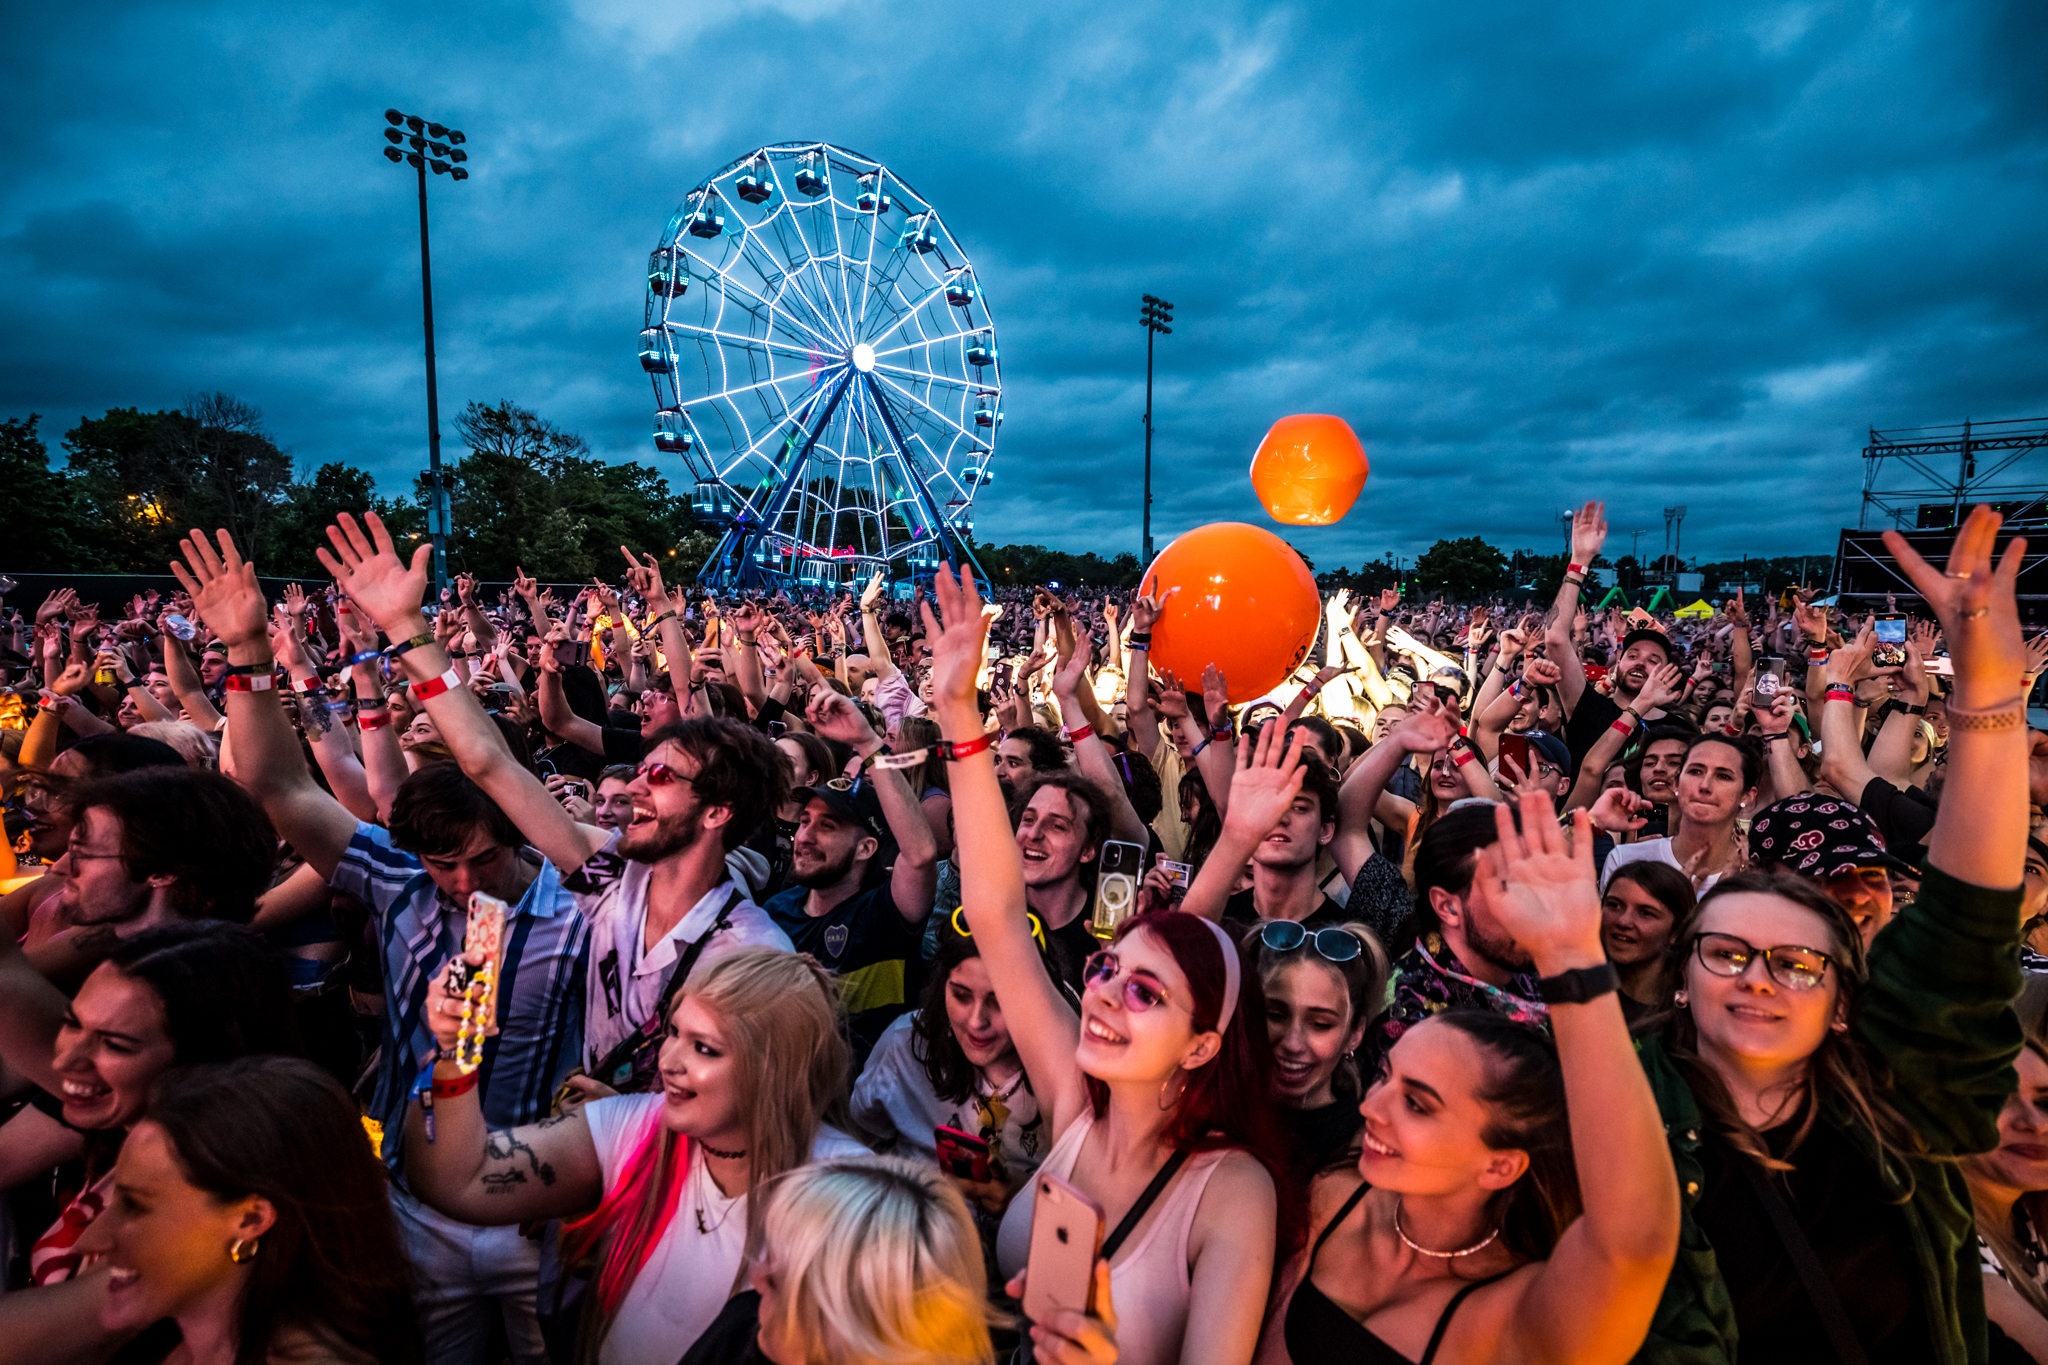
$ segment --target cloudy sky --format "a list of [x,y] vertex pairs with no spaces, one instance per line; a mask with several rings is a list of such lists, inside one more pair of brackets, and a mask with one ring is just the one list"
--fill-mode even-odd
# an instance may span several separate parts
[[2038,78],[2048,13],[2040,4],[1515,5],[932,4],[917,0],[580,0],[554,5],[207,3],[8,5],[0,218],[0,416],[42,412],[49,437],[111,406],[175,406],[191,391],[226,389],[254,403],[303,467],[348,460],[394,490],[425,461],[414,178],[380,157],[381,110],[395,104],[467,131],[473,179],[432,184],[443,427],[467,400],[514,400],[583,435],[605,458],[650,460],[651,391],[634,358],[647,252],[687,190],[738,155],[768,141],[823,139],[881,158],[932,201],[975,262],[1000,330],[1006,388],[997,480],[976,509],[983,540],[1137,550],[1145,291],[1179,305],[1158,371],[1156,536],[1221,518],[1270,524],[1251,495],[1245,465],[1267,425],[1290,411],[1336,412],[1366,440],[1374,474],[1340,527],[1289,533],[1324,568],[1476,532],[1504,546],[1554,547],[1559,506],[1604,496],[1615,528],[1661,545],[1663,505],[1686,503],[1685,549],[1712,557],[1825,550],[1856,513],[1864,430],[2048,412],[2048,87]]

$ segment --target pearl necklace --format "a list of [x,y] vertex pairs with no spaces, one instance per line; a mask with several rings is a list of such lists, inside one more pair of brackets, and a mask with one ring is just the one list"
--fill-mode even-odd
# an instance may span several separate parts
[[1486,1237],[1468,1247],[1452,1251],[1439,1251],[1420,1245],[1407,1236],[1401,1225],[1401,1202],[1397,1199],[1393,1222],[1395,1230],[1401,1241],[1411,1250],[1421,1255],[1442,1260],[1451,1260],[1475,1254],[1493,1243],[1500,1236],[1501,1228],[1498,1224]]

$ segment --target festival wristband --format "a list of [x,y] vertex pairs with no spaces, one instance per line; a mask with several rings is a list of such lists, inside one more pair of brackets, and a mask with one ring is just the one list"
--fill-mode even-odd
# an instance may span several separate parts
[[1628,718],[1629,713],[1625,712],[1612,723],[1609,728],[1625,736],[1633,732],[1634,726]]
[[273,690],[275,683],[274,675],[265,673],[240,676],[228,676],[225,681],[225,690],[232,692],[256,692]]
[[1925,703],[1918,705],[1904,704],[1901,709],[1910,716],[1924,716],[1928,708]]
[[1825,701],[1829,702],[1842,701],[1853,702],[1857,699],[1853,688],[1832,684],[1827,687],[1825,695]]
[[437,677],[411,684],[411,690],[414,697],[422,701],[442,695],[454,688],[461,686],[462,680],[453,667]]
[[1091,723],[1085,723],[1064,732],[1066,739],[1072,744],[1076,744],[1092,736],[1094,732]]
[[482,1072],[480,1067],[447,1081],[432,1079],[430,1093],[437,1100],[457,1097],[476,1089],[480,1083]]
[[1152,637],[1151,632],[1133,632],[1128,638],[1127,645],[1133,649],[1149,649]]
[[642,629],[643,633],[654,629],[664,622],[676,618],[676,612],[672,609],[659,614],[645,623]]
[[368,714],[358,715],[357,721],[359,729],[367,731],[389,727],[393,723],[388,715]]
[[1202,741],[1189,753],[1188,758],[1191,761],[1199,757],[1202,752],[1213,742],[1209,737],[1204,737]]
[[942,758],[948,761],[957,761],[984,752],[994,745],[994,738],[986,733],[968,741],[953,743],[942,742],[936,746]]
[[326,692],[325,687],[317,675],[310,675],[304,679],[293,679],[291,685],[294,691],[301,693]]
[[1567,574],[1575,574],[1582,575],[1586,572],[1587,566],[1583,564],[1573,563],[1568,563],[1567,570]]
[[251,676],[259,669],[268,669],[274,666],[274,661],[266,661],[260,664],[254,664],[230,665],[225,668],[223,675],[229,678]]
[[373,649],[352,654],[346,661],[346,666],[353,667],[381,661],[385,656],[383,652]]
[[414,636],[402,642],[393,643],[384,653],[387,658],[396,659],[413,649],[434,643],[434,636],[422,633]]
[[1474,761],[1477,755],[1468,744],[1461,744],[1451,745],[1451,754],[1455,766],[1461,767]]

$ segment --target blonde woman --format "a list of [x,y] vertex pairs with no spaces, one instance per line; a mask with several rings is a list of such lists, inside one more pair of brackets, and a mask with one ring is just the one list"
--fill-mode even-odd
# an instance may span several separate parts
[[737,1295],[684,1359],[683,1365],[748,1365],[762,1358],[776,1365],[985,1365],[993,1360],[984,1268],[978,1237],[962,1196],[932,1168],[897,1158],[860,1156],[821,1162],[790,1172],[763,1192],[762,1211],[747,1257],[750,1291]]
[[563,1256],[570,1261],[596,1251],[601,1266],[587,1299],[579,1355],[609,1365],[672,1365],[718,1317],[741,1278],[755,1189],[813,1159],[864,1154],[865,1148],[824,1121],[842,1100],[850,1059],[829,980],[811,958],[770,949],[746,949],[728,956],[686,987],[671,1007],[657,1093],[599,1099],[572,1112],[511,1130],[487,1131],[478,1102],[475,1070],[465,1076],[454,1063],[463,1003],[447,995],[437,972],[425,1008],[442,1050],[431,1077],[432,1141],[425,1108],[415,1104],[408,1118],[406,1168],[413,1193],[448,1216],[483,1226],[533,1222],[597,1211],[564,1226]]

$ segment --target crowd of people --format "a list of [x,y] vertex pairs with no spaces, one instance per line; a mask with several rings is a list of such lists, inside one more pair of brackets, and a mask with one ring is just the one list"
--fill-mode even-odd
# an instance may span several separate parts
[[[402,556],[375,515],[339,517],[319,555],[332,580],[271,599],[226,531],[184,540],[176,594],[109,605],[64,589],[0,629],[6,848],[0,848],[0,1361],[773,1365],[1419,1362],[2048,1362],[2048,975],[2048,738],[2025,719],[2048,639],[2024,640],[2014,588],[2023,544],[1994,557],[1999,516],[1977,508],[1939,569],[1892,541],[1924,614],[1900,641],[1799,591],[1690,620],[1596,607],[1582,596],[1607,526],[1586,503],[1554,602],[1454,604],[1332,594],[1314,651],[1267,695],[1237,702],[1217,668],[1183,679],[1149,661],[1161,601],[987,585],[947,568],[916,586],[721,599],[670,587],[660,561],[624,549],[620,576],[559,597],[523,576],[494,601],[468,578],[430,594],[427,548]],[[1058,1256],[1077,1208],[1098,1231]]]

